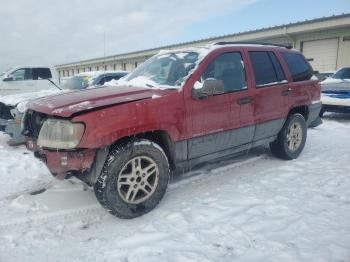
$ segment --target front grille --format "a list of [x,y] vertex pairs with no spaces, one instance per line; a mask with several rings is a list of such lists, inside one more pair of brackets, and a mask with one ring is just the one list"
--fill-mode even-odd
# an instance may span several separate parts
[[39,135],[42,126],[44,122],[48,117],[46,114],[41,113],[34,111],[28,110],[25,115],[23,120],[24,124],[23,129],[23,135],[33,137],[31,138],[37,139]]
[[13,117],[10,110],[14,107],[11,107],[4,104],[0,103],[0,119],[3,119],[8,120],[13,119]]

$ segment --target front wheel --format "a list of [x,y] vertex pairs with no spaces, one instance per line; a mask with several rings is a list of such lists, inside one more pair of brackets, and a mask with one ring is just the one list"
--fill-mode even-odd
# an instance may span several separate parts
[[95,195],[99,202],[112,214],[121,218],[132,218],[140,216],[154,209],[163,197],[166,191],[170,176],[169,164],[166,155],[160,146],[153,142],[146,140],[140,140],[115,147],[109,154],[106,161],[100,176],[94,186]]
[[294,159],[298,157],[302,151],[305,145],[307,134],[307,127],[305,119],[301,114],[294,114],[289,116],[282,129],[279,133],[276,140],[270,144],[271,152],[277,157],[283,159],[289,160]]

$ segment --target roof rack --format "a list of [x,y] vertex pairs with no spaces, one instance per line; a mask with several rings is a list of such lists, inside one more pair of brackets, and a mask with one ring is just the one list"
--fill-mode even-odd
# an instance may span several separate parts
[[258,42],[240,41],[220,41],[222,42],[217,42],[213,44],[216,45],[221,45],[238,44],[246,44],[259,45],[274,46],[281,47],[289,49],[292,49],[293,47],[292,45],[288,44],[282,45],[284,44],[277,44],[262,42]]

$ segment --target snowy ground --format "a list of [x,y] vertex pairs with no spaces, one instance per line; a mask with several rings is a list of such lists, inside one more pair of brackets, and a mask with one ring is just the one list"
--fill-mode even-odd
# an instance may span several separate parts
[[[22,148],[9,148],[6,144],[7,137],[0,133],[0,261],[198,261],[350,261],[350,117],[331,115],[324,121],[324,125],[309,130],[307,144],[299,159],[292,161],[281,161],[271,156],[268,150],[261,149],[235,160],[228,161],[187,174],[171,184],[166,196],[156,209],[143,217],[131,220],[121,220],[109,215],[97,203],[91,190],[84,187],[78,180],[59,182],[53,180],[44,166]],[[45,192],[34,195],[28,194],[39,189],[44,185],[50,188]]]

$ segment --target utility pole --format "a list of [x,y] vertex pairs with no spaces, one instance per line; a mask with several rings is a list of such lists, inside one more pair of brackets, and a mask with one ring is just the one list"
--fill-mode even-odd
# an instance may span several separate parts
[[103,61],[104,59],[103,65],[104,63],[103,67],[104,67],[104,71],[106,71],[106,66],[105,66],[104,62],[105,64],[106,50],[106,31],[104,31],[104,49],[103,53],[104,51],[103,57],[104,57]]
[[106,33],[104,30],[104,57],[103,55],[104,59],[106,55]]

